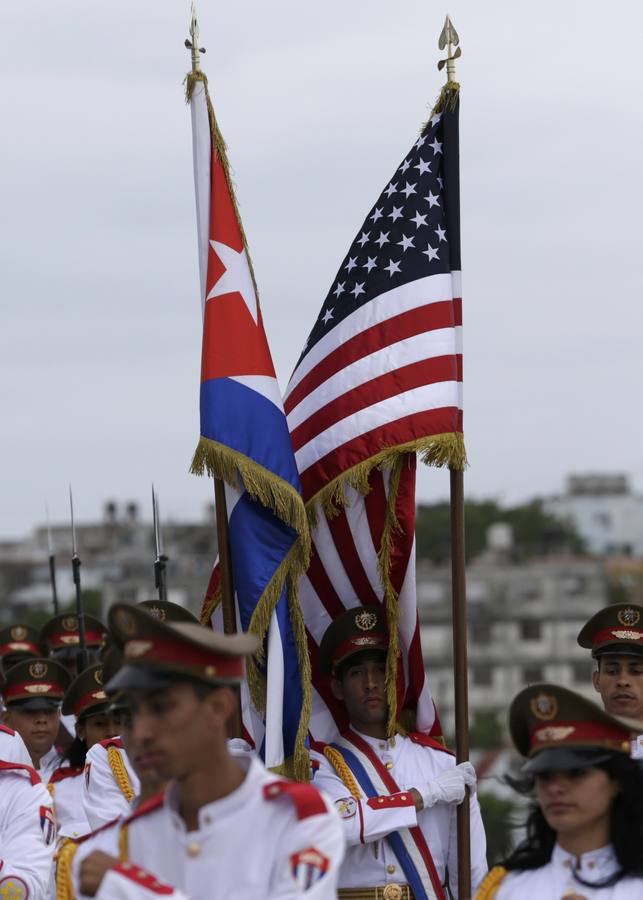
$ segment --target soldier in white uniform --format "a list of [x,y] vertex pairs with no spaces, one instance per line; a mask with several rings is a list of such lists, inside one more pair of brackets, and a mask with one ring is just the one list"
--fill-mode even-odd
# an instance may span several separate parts
[[[270,900],[302,898],[319,900],[335,897],[336,880],[344,844],[341,824],[331,804],[315,788],[271,776],[255,756],[231,757],[226,744],[226,727],[238,703],[234,686],[244,677],[244,656],[256,649],[256,640],[248,635],[223,636],[193,623],[166,624],[138,607],[116,604],[110,611],[110,626],[123,649],[125,664],[106,688],[126,695],[132,714],[132,733],[144,761],[173,782],[165,794],[139,807],[127,821],[104,829],[78,846],[73,861],[74,894],[79,898],[93,896],[103,900],[134,900],[161,895],[184,900]],[[64,876],[70,861],[67,855],[59,868]]]
[[0,688],[6,708],[4,719],[5,723],[20,734],[30,754],[33,766],[38,772],[42,781],[46,784],[54,771],[62,763],[62,755],[55,744],[60,722],[60,708],[64,694],[70,682],[69,674],[60,664],[52,660],[35,658],[18,663],[4,673]]
[[555,900],[565,897],[587,900],[641,900],[643,894],[643,770],[639,762],[630,758],[630,737],[643,729],[643,722],[612,716],[574,692],[552,684],[535,684],[520,692],[511,705],[509,716],[510,735],[518,751],[529,759],[522,770],[524,781],[512,783],[521,793],[536,794],[527,824],[527,838],[516,848],[507,861],[490,872],[477,893],[476,900]]
[[[633,604],[614,604],[600,610],[586,624],[578,635],[578,643],[583,647],[591,650],[592,655],[597,661],[597,668],[592,677],[595,690],[600,694],[604,707],[608,713],[636,719],[643,721],[643,607]],[[633,737],[632,757],[643,758],[643,733]]]
[[43,651],[39,644],[39,634],[37,630],[29,625],[17,623],[0,629],[0,659],[3,670],[7,670],[17,663],[29,658],[39,658],[43,656]]
[[49,891],[56,832],[54,816],[50,797],[33,768],[24,764],[1,761],[0,766],[0,897],[16,900],[43,900]]
[[20,763],[24,765],[32,766],[31,758],[22,738],[16,731],[5,725],[0,725],[0,761],[15,763]]
[[111,734],[111,719],[107,713],[109,702],[103,687],[103,667],[101,663],[88,668],[75,678],[65,694],[62,709],[64,713],[75,716],[76,738],[64,753],[61,765],[52,774],[47,784],[54,801],[59,838],[80,837],[92,830],[83,809],[83,791],[86,756],[89,748]]
[[[456,806],[464,800],[466,786],[475,788],[475,772],[469,762],[456,766],[454,758],[441,744],[423,734],[393,735],[387,734],[388,708],[386,697],[385,664],[388,636],[380,610],[375,607],[354,607],[335,620],[325,633],[320,646],[320,665],[324,674],[330,675],[333,694],[344,704],[351,725],[332,745],[318,745],[311,755],[319,766],[313,782],[333,799],[343,821],[348,848],[340,874],[340,897],[407,900],[413,897],[445,897],[446,878],[454,898],[458,896],[457,869]],[[473,793],[470,800],[472,885],[477,886],[486,873],[486,842],[478,801]]]

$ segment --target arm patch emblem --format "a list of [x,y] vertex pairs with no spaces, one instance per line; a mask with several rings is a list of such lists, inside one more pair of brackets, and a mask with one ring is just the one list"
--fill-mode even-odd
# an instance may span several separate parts
[[346,798],[341,798],[335,801],[336,808],[339,814],[342,819],[349,819],[354,817],[357,812],[357,805],[356,800],[352,797],[344,797]]
[[290,869],[293,878],[301,890],[306,891],[323,877],[328,870],[330,863],[330,859],[313,847],[309,847],[290,856]]

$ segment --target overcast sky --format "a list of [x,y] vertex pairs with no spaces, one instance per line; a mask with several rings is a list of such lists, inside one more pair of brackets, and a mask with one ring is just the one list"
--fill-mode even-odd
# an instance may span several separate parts
[[[0,177],[1,377],[0,536],[22,535],[43,518],[46,499],[55,522],[67,518],[67,483],[72,480],[79,519],[99,516],[104,498],[138,499],[150,515],[150,483],[156,484],[164,517],[200,518],[212,485],[187,473],[199,430],[200,317],[190,120],[183,98],[189,3],[176,0],[59,0],[0,3]],[[641,261],[642,135],[640,42],[643,8],[638,2],[540,2],[536,4],[459,0],[448,10],[461,37],[461,135],[465,372],[465,434],[471,466],[465,480],[467,494],[510,502],[560,490],[569,471],[624,471],[643,490],[641,402],[643,266]],[[232,161],[241,209],[258,279],[263,315],[282,389],[354,233],[413,140],[441,86],[437,42],[446,9],[426,0],[326,0],[322,3],[201,0],[199,12],[204,67]],[[431,470],[419,476],[419,498],[429,500],[448,496],[448,474]]]

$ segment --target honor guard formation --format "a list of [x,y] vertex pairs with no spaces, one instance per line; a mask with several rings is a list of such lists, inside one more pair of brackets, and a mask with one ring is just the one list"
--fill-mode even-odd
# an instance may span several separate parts
[[506,782],[530,802],[524,835],[504,862],[487,873],[485,831],[476,794],[476,773],[471,763],[457,763],[443,742],[418,732],[389,732],[385,662],[390,637],[380,608],[355,606],[332,621],[321,640],[319,665],[345,715],[346,728],[329,744],[310,742],[310,781],[296,782],[266,770],[255,747],[230,733],[247,658],[257,650],[256,637],[242,633],[224,635],[200,624],[186,609],[165,600],[113,605],[106,626],[90,617],[85,632],[92,650],[86,669],[77,671],[78,623],[74,615],[54,617],[39,632],[19,623],[1,631],[3,723],[0,730],[1,855],[0,896],[15,898],[86,898],[137,900],[162,896],[186,900],[229,898],[339,898],[398,900],[422,897],[459,898],[457,807],[466,801],[470,814],[472,895],[479,898],[643,897],[643,770],[639,761],[643,739],[643,607],[620,604],[601,609],[582,629],[577,640],[597,660],[592,682],[603,703],[596,704],[558,684],[530,684],[517,695],[508,712],[509,734],[525,765]]

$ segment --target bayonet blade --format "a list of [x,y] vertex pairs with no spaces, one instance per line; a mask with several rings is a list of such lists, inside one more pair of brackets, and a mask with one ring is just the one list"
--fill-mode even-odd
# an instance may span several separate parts
[[48,505],[45,501],[46,521],[48,544],[48,555],[51,557],[54,557],[53,544],[50,523]]
[[158,561],[161,552],[160,547],[160,540],[158,516],[157,501],[154,485],[152,485],[153,522],[154,537],[156,558]]
[[71,483],[69,486],[69,496],[70,502],[71,520],[72,542],[72,558],[77,556],[76,538],[75,529],[73,498]]

